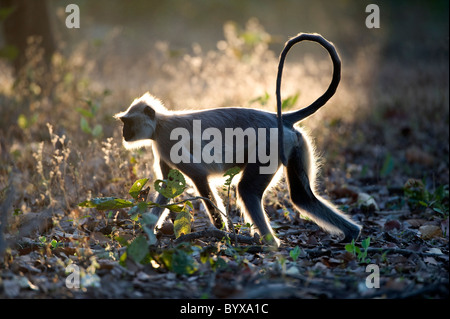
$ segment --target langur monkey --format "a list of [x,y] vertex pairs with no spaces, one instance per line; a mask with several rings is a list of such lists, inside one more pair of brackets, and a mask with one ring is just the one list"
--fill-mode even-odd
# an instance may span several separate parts
[[[293,125],[315,112],[333,96],[339,83],[341,67],[340,59],[333,45],[318,34],[301,33],[287,42],[280,56],[276,86],[277,104],[277,113],[254,109],[234,107],[194,111],[168,111],[161,102],[147,93],[135,100],[126,111],[114,116],[123,122],[123,143],[126,148],[133,148],[151,145],[155,156],[155,166],[159,168],[162,179],[166,179],[170,169],[175,168],[192,180],[199,195],[208,198],[218,207],[222,207],[220,199],[210,185],[211,178],[222,176],[229,169],[236,166],[241,168],[241,176],[237,186],[239,205],[243,211],[246,221],[253,225],[266,242],[279,246],[279,240],[275,235],[263,208],[262,201],[264,194],[280,167],[284,166],[291,200],[295,207],[329,233],[344,235],[344,241],[351,241],[359,236],[361,227],[352,221],[329,202],[317,195],[315,188],[316,172],[316,160],[313,147],[306,133]],[[309,106],[302,109],[281,114],[281,96],[280,92],[282,71],[286,54],[293,45],[305,40],[317,42],[329,52],[333,65],[332,80],[326,92]],[[211,221],[217,228],[228,227],[226,220],[209,201],[203,201]],[[267,159],[263,161],[261,149],[265,151],[272,151],[276,145],[275,169],[262,172],[262,168],[266,168]],[[277,136],[258,134],[258,140],[252,132],[262,133],[267,130],[275,131]],[[169,201],[159,193],[156,202],[164,205]],[[162,219],[163,208],[155,208],[151,211]],[[236,133],[242,133],[240,146],[232,143],[240,136]],[[235,134],[231,138],[227,134],[233,129]],[[246,155],[248,159],[242,161],[242,155]],[[262,156],[256,159],[255,152]],[[180,140],[176,138],[186,136]]]

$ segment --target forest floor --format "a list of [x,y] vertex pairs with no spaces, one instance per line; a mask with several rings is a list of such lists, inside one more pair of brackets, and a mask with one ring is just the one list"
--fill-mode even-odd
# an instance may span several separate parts
[[[150,197],[154,199],[152,157],[147,150],[126,151],[121,144],[120,124],[112,118],[113,113],[125,110],[133,98],[149,89],[169,106],[181,104],[185,108],[237,105],[273,109],[275,98],[270,92],[274,91],[277,57],[267,44],[268,33],[253,19],[240,32],[230,24],[224,27],[226,36],[213,50],[207,51],[196,45],[185,51],[174,50],[167,42],[158,42],[148,56],[117,65],[123,46],[120,41],[124,35],[114,33],[101,44],[77,47],[69,57],[55,56],[52,74],[44,74],[37,59],[30,62],[29,72],[19,80],[15,80],[9,67],[3,61],[1,77],[1,100],[0,173],[0,251],[4,252],[0,267],[0,298],[243,298],[347,298],[449,298],[449,162],[448,57],[411,64],[385,60],[368,65],[367,60],[378,55],[376,48],[363,48],[344,64],[342,82],[335,97],[323,109],[302,124],[309,129],[321,158],[318,191],[363,227],[360,238],[355,243],[342,243],[292,208],[284,178],[267,193],[264,203],[273,228],[281,241],[280,249],[213,236],[206,226],[202,205],[193,200],[192,232],[198,232],[198,237],[187,243],[176,243],[171,216],[159,234],[157,246],[147,246],[141,219],[125,207],[103,211],[78,206],[82,201],[97,197],[131,198],[128,191],[137,178],[150,177]],[[329,81],[330,68],[328,58],[324,55],[291,61],[284,79],[287,102],[294,110],[320,95]],[[231,219],[242,235],[246,230],[231,191]],[[258,34],[259,43],[245,43],[245,35]],[[143,238],[146,251],[136,250]],[[181,200],[194,194],[189,187]]]

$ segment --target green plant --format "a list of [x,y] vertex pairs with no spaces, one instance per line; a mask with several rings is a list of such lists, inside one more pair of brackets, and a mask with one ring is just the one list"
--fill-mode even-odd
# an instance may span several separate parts
[[50,248],[53,249],[57,248],[63,245],[61,244],[63,243],[56,241],[58,240],[52,239],[51,242],[47,243],[47,238],[44,236],[40,236],[39,239],[39,245],[42,247],[49,245]]
[[[131,219],[137,221],[148,236],[148,244],[152,245],[156,243],[156,238],[153,231],[153,227],[157,221],[157,217],[151,213],[145,212],[149,209],[155,207],[163,207],[178,213],[174,226],[174,230],[177,237],[190,232],[190,213],[187,209],[192,208],[192,204],[186,200],[180,204],[172,204],[162,205],[146,200],[147,196],[142,194],[148,193],[149,189],[142,189],[148,181],[148,178],[136,180],[127,193],[133,198],[130,200],[113,197],[103,197],[90,199],[78,204],[80,207],[91,208],[95,208],[99,210],[110,210],[124,208],[131,208],[128,212]],[[155,180],[154,185],[155,189],[165,197],[172,199],[180,195],[184,191],[186,183],[183,175],[178,170],[171,170],[168,175],[168,178],[164,180]],[[141,239],[136,243],[141,243]],[[142,245],[135,244],[139,247]]]
[[[118,237],[116,238],[122,245],[127,246],[126,252],[120,257],[120,263],[124,265],[127,258],[131,258],[134,262],[146,264],[153,261],[164,265],[169,269],[181,274],[191,274],[198,268],[192,260],[191,254],[196,250],[192,248],[176,248],[151,255],[149,247],[156,244],[157,240],[153,231],[153,228],[157,221],[157,216],[146,211],[154,207],[164,207],[178,214],[174,222],[174,232],[176,238],[191,232],[191,212],[193,206],[190,200],[199,199],[204,199],[200,197],[190,198],[177,203],[170,203],[162,205],[146,200],[149,188],[143,189],[149,179],[145,178],[135,181],[128,192],[132,199],[124,199],[113,197],[103,197],[90,199],[78,204],[80,207],[91,208],[95,208],[99,210],[111,210],[123,208],[129,208],[130,219],[135,220],[145,233],[138,236],[130,243]],[[182,194],[186,187],[186,182],[183,175],[177,170],[171,170],[168,175],[167,179],[154,181],[154,189],[167,198],[172,199]],[[234,170],[229,172],[229,177],[227,185],[230,186],[232,178],[237,173]]]
[[296,104],[298,99],[300,95],[300,93],[296,93],[296,94],[289,96],[285,99],[282,102],[282,103],[281,107],[283,111],[290,109]]
[[227,216],[229,215],[229,211],[230,207],[229,208],[230,198],[231,186],[233,178],[240,172],[240,168],[236,166],[236,167],[231,168],[225,172],[224,177],[228,176],[224,184],[223,190],[226,191],[227,191],[227,209],[226,207]]
[[290,257],[292,258],[295,263],[299,257],[301,251],[299,247],[300,246],[297,246],[289,252]]
[[359,248],[356,244],[354,238],[351,243],[345,245],[345,250],[353,254],[357,259],[359,263],[370,263],[370,258],[367,258],[367,255],[368,249],[370,245],[370,237],[369,237],[361,241],[361,248]]
[[429,208],[442,215],[445,217],[449,215],[449,185],[442,185],[438,187],[432,192],[427,190],[423,181],[415,179],[411,179],[406,182],[404,189],[404,193],[407,199],[408,204],[411,209],[420,209]]
[[[95,139],[101,136],[103,132],[103,126],[100,124],[93,124],[94,119],[97,115],[100,108],[100,103],[96,103],[89,99],[85,100],[87,107],[80,107],[76,108],[76,111],[81,114],[80,125],[81,130],[86,133],[93,136]],[[110,90],[103,90],[103,98],[110,94]]]
[[263,95],[257,97],[252,99],[248,102],[249,104],[250,105],[254,103],[258,103],[262,106],[266,105],[268,102],[270,98],[270,95],[266,90]]
[[17,120],[17,123],[20,128],[25,131],[26,130],[28,129],[37,122],[38,118],[38,114],[37,113],[27,116],[23,114],[20,114]]
[[282,255],[277,255],[276,257],[276,261],[275,265],[279,266],[283,275],[283,277],[286,273],[287,263],[287,259]]
[[[294,107],[297,102],[300,95],[299,91],[296,94],[288,96],[288,97],[282,100],[282,106],[281,106],[283,111],[288,110]],[[254,103],[258,103],[262,106],[266,105],[270,99],[270,95],[266,90],[263,95],[257,97],[250,100],[248,103],[250,105]]]
[[[178,274],[193,274],[198,268],[198,262],[191,256],[201,248],[187,244],[180,244],[174,248],[158,252],[149,248],[157,242],[153,229],[158,217],[146,211],[154,207],[164,207],[178,214],[174,222],[174,232],[176,238],[191,232],[191,211],[193,207],[191,200],[208,199],[201,197],[194,197],[175,203],[168,202],[165,206],[146,200],[149,188],[144,188],[149,179],[145,178],[135,181],[128,192],[132,199],[125,199],[113,197],[102,197],[90,199],[78,204],[80,207],[93,208],[100,210],[111,210],[125,208],[129,208],[128,213],[131,219],[137,222],[144,232],[136,237],[131,243],[119,237],[114,238],[128,249],[120,256],[120,264],[124,266],[128,257],[137,263],[147,264],[149,263],[161,265]],[[186,187],[186,182],[183,175],[177,170],[170,170],[167,179],[154,181],[154,189],[167,198],[172,199],[182,194]],[[241,170],[235,166],[223,175],[228,177],[224,184],[224,190],[228,191],[228,199],[227,210],[229,210],[229,202],[232,180]],[[209,262],[213,269],[221,268],[222,259],[215,260],[210,258],[208,253],[201,251],[201,263]],[[231,247],[230,238],[225,237],[226,247]],[[234,227],[229,219],[234,231]]]
[[384,178],[388,176],[392,171],[394,168],[394,161],[392,155],[389,153],[387,153],[383,163],[383,165],[380,171],[380,176]]

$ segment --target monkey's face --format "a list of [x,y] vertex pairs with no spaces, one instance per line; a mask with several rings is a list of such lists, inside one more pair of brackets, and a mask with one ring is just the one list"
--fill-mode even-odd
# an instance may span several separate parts
[[[146,143],[144,141],[152,139],[156,124],[155,117],[155,111],[150,107],[144,103],[139,103],[134,105],[133,105],[125,112],[117,114],[115,117],[121,120],[123,124],[123,132],[124,144],[128,148],[140,147]],[[138,142],[144,142],[143,144]]]
[[133,140],[133,136],[134,138],[136,134],[132,123],[133,122],[131,119],[127,118],[120,118],[123,124],[123,136],[124,140],[128,142]]

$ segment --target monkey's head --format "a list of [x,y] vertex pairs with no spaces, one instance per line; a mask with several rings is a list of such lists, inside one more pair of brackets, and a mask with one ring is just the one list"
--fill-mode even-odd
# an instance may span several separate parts
[[151,144],[150,139],[151,141],[156,125],[156,117],[155,106],[158,107],[162,104],[158,100],[154,98],[148,93],[138,99],[135,99],[128,109],[124,112],[118,113],[114,117],[121,120],[123,124],[123,144],[128,149],[137,148]]

